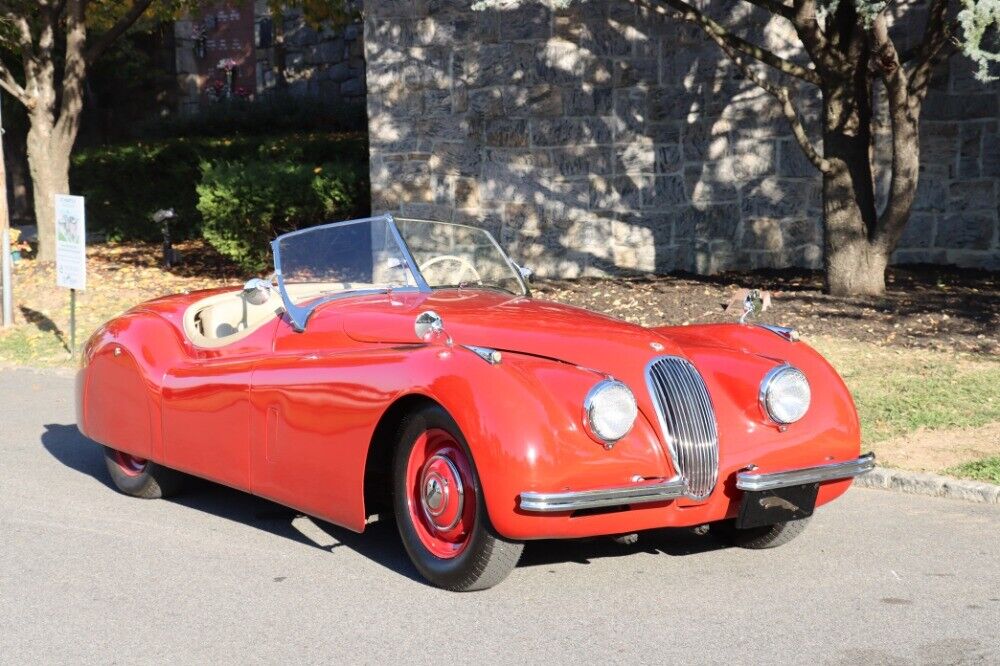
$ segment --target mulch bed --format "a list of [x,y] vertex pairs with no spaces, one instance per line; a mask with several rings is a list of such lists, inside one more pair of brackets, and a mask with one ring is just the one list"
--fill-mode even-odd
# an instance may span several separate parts
[[541,280],[532,286],[537,297],[571,303],[617,316],[645,325],[684,324],[731,321],[736,317],[723,311],[738,288],[754,288],[772,291],[772,307],[757,320],[795,327],[804,333],[829,335],[884,346],[932,349],[990,355],[1000,354],[1000,273],[922,265],[890,268],[887,293],[881,298],[836,298],[822,293],[822,273],[796,270],[731,273],[710,277],[687,275],[653,276],[613,279]]

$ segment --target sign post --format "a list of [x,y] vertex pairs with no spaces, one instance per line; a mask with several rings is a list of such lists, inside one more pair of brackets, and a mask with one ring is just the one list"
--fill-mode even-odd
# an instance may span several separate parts
[[2,125],[2,113],[0,113],[0,254],[0,280],[2,284],[2,326],[7,327],[13,325],[11,254],[7,189],[7,182],[2,139],[4,131]]
[[56,270],[57,286],[70,289],[70,355],[75,357],[76,345],[76,291],[86,289],[85,201],[83,197],[67,195],[55,195],[56,242]]

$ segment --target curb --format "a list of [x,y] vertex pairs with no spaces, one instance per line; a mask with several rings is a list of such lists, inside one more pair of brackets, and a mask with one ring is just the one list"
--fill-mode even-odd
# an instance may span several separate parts
[[991,504],[1000,504],[1000,485],[960,479],[929,473],[914,472],[880,467],[875,467],[871,472],[855,478],[854,485],[859,487],[894,491],[913,494]]

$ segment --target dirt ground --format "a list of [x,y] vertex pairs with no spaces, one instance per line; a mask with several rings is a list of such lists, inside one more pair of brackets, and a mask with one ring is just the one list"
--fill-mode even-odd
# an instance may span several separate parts
[[645,324],[689,324],[733,320],[724,310],[735,292],[744,287],[771,291],[773,305],[758,320],[795,327],[807,335],[826,335],[883,346],[929,349],[987,355],[1000,355],[1000,273],[922,266],[891,268],[888,277],[888,291],[883,298],[835,298],[822,293],[822,276],[819,272],[777,271],[751,273],[730,273],[713,277],[682,275],[616,279],[542,280],[533,287],[538,297],[569,302]]
[[1000,455],[1000,423],[992,423],[976,428],[959,428],[940,430],[931,430],[921,429],[908,434],[879,443],[880,464],[888,466],[918,471],[936,472],[970,462]]

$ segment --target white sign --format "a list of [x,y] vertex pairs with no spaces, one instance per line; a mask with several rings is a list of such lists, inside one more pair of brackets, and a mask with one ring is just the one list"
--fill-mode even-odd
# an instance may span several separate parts
[[86,288],[85,208],[84,197],[65,195],[55,195],[56,244],[56,274],[58,286],[71,289],[82,290]]

